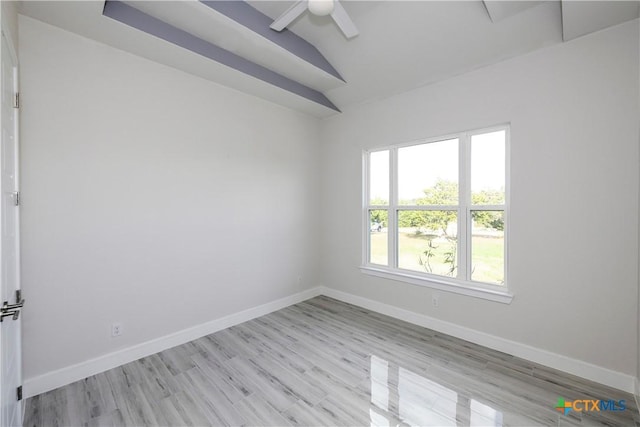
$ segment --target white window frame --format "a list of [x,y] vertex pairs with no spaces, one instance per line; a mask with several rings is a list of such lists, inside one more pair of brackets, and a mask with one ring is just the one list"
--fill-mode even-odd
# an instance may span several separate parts
[[[510,153],[510,124],[502,124],[458,133],[371,149],[363,151],[363,199],[362,220],[363,226],[361,271],[365,274],[455,293],[508,304],[512,301],[513,296],[508,286],[509,223]],[[458,219],[457,227],[458,263],[458,272],[462,271],[462,278],[450,277],[398,268],[398,237],[397,212],[402,210],[456,210]],[[397,197],[398,191],[398,173],[397,168],[398,150],[402,148],[442,141],[458,138],[459,170],[459,205],[447,206],[399,205]],[[473,135],[484,134],[501,130],[505,130],[505,205],[472,205],[470,186],[471,139]],[[470,280],[470,270],[471,246],[469,242],[473,210],[495,210],[504,211],[504,270],[505,278],[504,285],[496,285]],[[381,151],[389,151],[389,205],[369,205],[369,164],[370,154]],[[370,243],[370,224],[369,211],[377,209],[388,211],[388,256],[389,266],[369,263]]]

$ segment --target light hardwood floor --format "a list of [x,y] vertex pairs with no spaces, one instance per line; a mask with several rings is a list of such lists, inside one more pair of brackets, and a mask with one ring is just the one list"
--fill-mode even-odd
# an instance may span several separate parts
[[[464,341],[324,297],[318,297],[279,311],[29,399],[26,403],[25,426],[224,425],[261,425],[278,426],[301,425],[350,426],[447,425],[458,426],[481,425],[607,425],[640,426],[640,416],[632,395]],[[571,412],[565,415],[554,409],[560,397],[567,400],[590,399],[626,401],[625,411]]]

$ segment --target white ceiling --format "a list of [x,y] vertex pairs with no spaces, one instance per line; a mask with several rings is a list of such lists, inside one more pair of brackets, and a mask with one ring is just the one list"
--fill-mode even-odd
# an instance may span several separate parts
[[539,1],[531,0],[533,1],[524,1],[526,0],[518,1],[488,0],[484,0],[484,4],[490,17],[493,22],[497,22],[501,20],[517,14],[529,8],[539,5]]
[[[141,9],[195,35],[227,48],[246,58],[265,65],[286,76],[322,92],[343,111],[355,105],[425,85],[563,41],[563,22],[577,36],[638,17],[637,2],[625,2],[637,5],[634,10],[618,8],[603,19],[603,11],[609,11],[608,2],[585,2],[591,5],[583,6],[578,1],[562,7],[559,1],[518,4],[486,5],[480,0],[467,1],[342,1],[344,6],[358,28],[360,35],[350,40],[345,39],[330,17],[319,17],[306,13],[288,28],[316,46],[319,50],[346,80],[345,84],[316,71],[296,58],[287,58],[280,49],[265,45],[264,39],[215,14],[211,9],[193,19],[189,19],[189,14],[202,8],[197,2],[145,2]],[[23,2],[21,12],[27,15],[133,53],[298,110],[320,117],[336,113],[277,88],[193,53],[102,16],[102,1],[86,2]],[[254,1],[248,3],[275,20],[293,1]],[[600,6],[600,12],[584,12],[595,4]],[[224,25],[215,30],[206,30],[209,20],[212,26]],[[223,29],[233,35],[226,38],[219,28]]]
[[640,4],[638,1],[585,1],[574,0],[562,2],[563,22],[563,37],[565,41],[568,41],[586,34],[609,27],[609,26],[621,23],[639,16]]
[[[317,117],[324,117],[336,113],[333,110],[264,82],[175,45],[102,15],[104,1],[28,1],[22,3],[20,10],[22,14],[80,35],[151,60],[189,73],[220,84]],[[263,46],[258,44],[258,50]]]
[[[397,93],[453,76],[527,52],[562,41],[560,2],[548,2],[526,10],[521,13],[496,23],[492,22],[482,1],[344,1],[343,5],[359,29],[361,35],[347,41],[330,18],[305,14],[289,28],[316,46],[341,74],[348,84],[325,92],[329,99],[341,108]],[[287,1],[250,1],[252,5],[271,17],[276,17],[292,3]]]

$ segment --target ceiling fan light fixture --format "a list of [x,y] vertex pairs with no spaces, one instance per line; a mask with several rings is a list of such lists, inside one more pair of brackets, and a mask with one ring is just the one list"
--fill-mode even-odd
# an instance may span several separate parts
[[334,0],[308,0],[308,10],[313,14],[319,16],[325,16],[331,14],[334,10]]
[[313,14],[319,16],[330,15],[347,39],[350,39],[358,35],[358,30],[339,0],[299,0],[292,5],[279,17],[270,25],[270,28],[276,31],[282,31],[295,20],[300,16],[308,11]]

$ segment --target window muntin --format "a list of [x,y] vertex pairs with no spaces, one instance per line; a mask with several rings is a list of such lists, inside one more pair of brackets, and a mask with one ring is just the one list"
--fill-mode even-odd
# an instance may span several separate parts
[[[379,266],[386,272],[410,273],[412,278],[449,282],[453,284],[506,290],[506,257],[507,155],[509,131],[507,126],[468,132],[418,143],[399,145],[365,153],[368,182],[365,188],[369,204],[365,206],[367,234],[365,264]],[[373,224],[384,222],[380,230],[373,230]],[[385,218],[374,222],[372,213],[375,207],[376,218]]]

